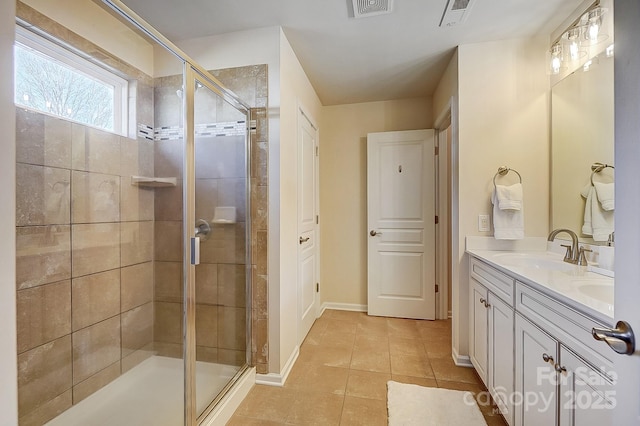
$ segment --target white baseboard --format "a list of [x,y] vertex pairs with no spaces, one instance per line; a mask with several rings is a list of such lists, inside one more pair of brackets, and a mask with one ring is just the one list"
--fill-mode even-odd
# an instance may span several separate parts
[[255,384],[256,380],[256,375],[255,366],[246,371],[236,384],[225,396],[218,405],[199,425],[210,426],[225,425],[231,418],[241,403]]
[[458,354],[456,349],[452,347],[452,358],[456,366],[467,367],[473,368],[473,366],[470,360],[469,356],[462,356]]
[[340,310],[347,311],[364,312],[368,312],[368,305],[352,304],[342,303],[338,303],[324,302],[321,309],[320,316],[327,309]]
[[293,352],[284,367],[281,373],[257,374],[255,382],[257,384],[280,387],[284,385],[289,374],[299,355],[299,346],[296,346]]

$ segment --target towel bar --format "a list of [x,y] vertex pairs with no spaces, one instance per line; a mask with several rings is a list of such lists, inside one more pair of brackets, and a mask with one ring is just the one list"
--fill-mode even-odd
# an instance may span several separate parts
[[509,168],[505,166],[500,166],[502,167],[499,167],[497,172],[494,176],[493,179],[494,189],[496,185],[496,179],[497,175],[504,176],[510,171],[511,171],[518,175],[520,183],[522,183],[522,178],[520,174],[514,169]]
[[610,168],[614,169],[616,168],[612,165],[605,164],[597,162],[591,166],[591,168],[592,172],[590,178],[591,185],[593,186],[594,184],[593,178],[594,174],[598,173],[605,169],[606,168]]

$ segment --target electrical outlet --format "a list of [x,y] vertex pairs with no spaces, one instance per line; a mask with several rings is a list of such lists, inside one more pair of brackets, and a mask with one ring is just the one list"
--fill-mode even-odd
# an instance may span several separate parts
[[478,217],[478,231],[482,232],[486,232],[490,231],[490,220],[489,215],[485,214],[479,214]]

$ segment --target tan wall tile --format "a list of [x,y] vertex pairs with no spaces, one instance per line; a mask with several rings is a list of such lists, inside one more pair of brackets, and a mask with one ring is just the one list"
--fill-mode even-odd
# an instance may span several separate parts
[[120,136],[112,133],[83,126],[74,124],[74,126],[81,126],[84,130],[85,135],[84,139],[74,137],[72,143],[72,166],[74,170],[78,170],[115,175],[120,175]]
[[18,163],[16,167],[16,226],[58,224],[69,224],[70,218],[69,212],[70,206],[70,172],[66,170]]
[[154,344],[154,350],[158,356],[162,356],[166,357],[183,359],[183,348],[182,344],[170,343],[161,342],[155,341]]
[[18,355],[18,403],[20,416],[25,415],[61,394],[65,391],[71,389],[72,381],[72,365],[71,336],[67,335],[61,338],[37,347],[31,350]]
[[122,365],[121,369],[123,374],[135,367],[141,363],[155,354],[153,347],[154,346],[153,342],[138,350],[137,350],[122,358]]
[[251,204],[251,217],[253,229],[260,230],[266,230],[268,223],[268,187],[264,185],[256,185],[256,179],[252,179]]
[[52,419],[72,406],[72,390],[70,389],[58,396],[46,402],[34,410],[27,413],[20,413],[19,422],[19,426],[40,426]]
[[154,338],[156,342],[173,343],[178,344],[182,344],[183,327],[182,303],[156,302],[154,304],[155,310],[154,333]]
[[268,243],[267,238],[267,231],[256,231],[256,240],[255,247],[253,253],[252,259],[255,265],[257,265],[257,273],[263,275],[267,275],[267,264],[268,260],[267,255],[267,247]]
[[196,303],[214,305],[218,304],[218,278],[219,272],[217,264],[206,264],[202,263],[196,266]]
[[[268,318],[268,277],[265,275],[260,275],[254,272],[252,283],[252,293],[253,299],[252,304],[252,308],[258,319],[264,319]],[[255,272],[255,267],[253,269]]]
[[146,262],[153,260],[154,223],[150,220],[145,222],[124,222],[120,224],[121,236],[120,240],[121,244],[121,262],[122,266],[126,266]]
[[121,221],[146,221],[154,219],[154,199],[155,195],[153,189],[131,185],[131,178],[126,176],[121,178],[120,191],[121,189]]
[[[183,140],[168,140],[166,141],[156,141],[154,145],[154,172],[156,177],[176,177],[182,180],[183,174],[182,170],[183,166]],[[162,122],[156,117],[156,128],[159,125],[169,125],[167,124],[159,124]],[[174,93],[170,94],[175,97],[175,90],[170,90]]]
[[154,246],[155,250],[155,261],[169,261],[182,262],[182,222],[174,221],[157,221],[154,223],[155,229],[155,242]]
[[214,226],[207,240],[201,243],[201,263],[229,263],[240,264],[245,261],[245,249],[246,245],[245,236],[245,223],[238,222],[234,224],[229,224]]
[[[155,271],[154,290],[154,301],[173,302],[181,302],[183,299],[183,287],[182,264],[181,262],[164,262],[156,261],[154,264]],[[196,269],[196,277],[198,274],[198,269],[204,265],[200,264]]]
[[16,232],[16,280],[18,289],[22,289],[71,278],[71,226],[51,225],[49,226],[27,227],[17,227]]
[[267,142],[258,142],[256,136],[252,134],[251,141],[252,139],[251,148],[251,178],[255,179],[258,185],[268,185],[268,146]]
[[71,169],[71,153],[72,129],[71,122],[20,108],[16,108],[16,158],[18,162],[61,168]]
[[246,188],[246,178],[226,178],[218,180],[217,191],[218,196],[217,201],[217,206],[232,206],[236,208],[237,222],[246,222],[246,201],[247,197]]
[[69,280],[56,283],[45,285],[23,290],[17,291],[17,340],[18,354],[25,351],[71,333],[71,284]]
[[101,370],[112,364],[120,359],[121,342],[120,338],[121,332],[119,315],[83,329],[73,333],[73,380],[74,384],[80,383]]
[[218,264],[218,304],[230,307],[240,307],[244,308],[246,305],[246,265]]
[[122,357],[126,356],[130,354],[135,350],[140,349],[153,342],[153,303],[150,302],[146,304],[122,313],[121,319],[122,327]]
[[117,176],[94,173],[74,171],[72,174],[72,188],[71,205],[72,223],[80,223],[115,222],[120,221],[120,178]]
[[229,136],[215,137],[212,136],[208,137],[198,137],[195,142],[196,156],[196,178],[200,179],[213,178],[241,178],[245,176],[244,166],[245,149],[244,136]]
[[223,349],[218,349],[218,358],[217,362],[228,365],[241,366],[246,363],[246,351]]
[[183,183],[182,179],[178,179],[175,187],[167,187],[156,190],[155,195],[155,220],[160,221],[182,221],[183,215],[183,202],[182,198],[183,194],[182,187]]
[[224,307],[220,306],[218,310],[218,347],[224,349],[244,350],[246,347],[246,316],[245,309],[241,308]]
[[153,301],[153,262],[147,262],[142,264],[121,268],[121,311],[126,311],[149,302]]
[[[133,175],[140,176],[154,176],[154,156],[153,152],[154,146],[154,142],[146,139],[134,139],[121,137],[120,142],[120,171],[122,176],[127,178]],[[151,125],[153,123],[145,123]]]
[[118,361],[113,364],[98,372],[82,382],[76,384],[73,388],[73,403],[76,404],[111,382],[120,376],[121,366],[121,362]]
[[253,322],[252,354],[254,357],[253,362],[257,365],[268,363],[269,356],[268,345],[268,320],[264,319],[256,320],[255,318]]
[[72,225],[72,257],[73,265],[72,272],[74,277],[81,276],[117,268],[120,266],[120,223],[102,223],[100,224],[82,224]]
[[[223,205],[218,203],[218,183],[222,180],[218,179],[196,179],[195,184],[195,213],[196,219],[203,219],[211,223],[214,217],[215,207]],[[215,224],[211,224],[212,226],[216,226]],[[231,203],[230,206],[234,206]]]
[[109,271],[85,276],[72,279],[72,322],[74,331],[84,328],[116,315],[120,313],[120,270],[117,269]]
[[196,360],[202,362],[217,363],[218,361],[218,349],[216,348],[200,346],[196,346]]
[[216,306],[196,304],[196,346],[214,347],[218,347],[218,314],[219,308]]

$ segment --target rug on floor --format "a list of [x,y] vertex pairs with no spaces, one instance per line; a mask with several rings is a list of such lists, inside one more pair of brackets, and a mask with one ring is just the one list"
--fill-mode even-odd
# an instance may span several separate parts
[[387,405],[388,409],[389,426],[408,426],[412,425],[421,426],[483,426],[487,425],[472,393],[470,392],[452,390],[440,388],[433,388],[388,381]]

